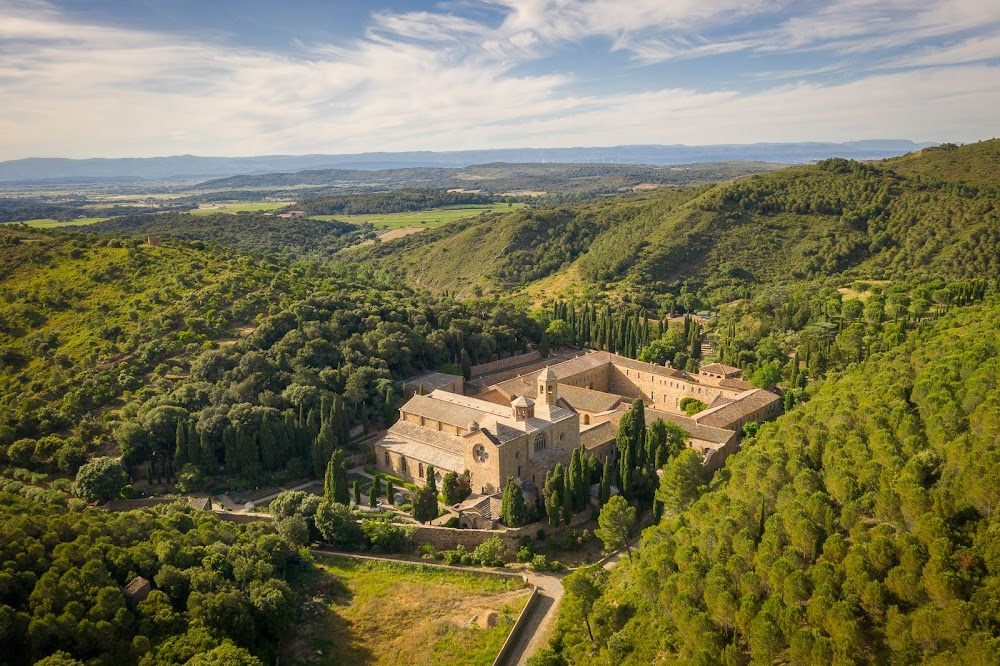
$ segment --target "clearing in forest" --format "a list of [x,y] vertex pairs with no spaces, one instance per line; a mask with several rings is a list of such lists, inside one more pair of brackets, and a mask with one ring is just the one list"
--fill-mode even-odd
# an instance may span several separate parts
[[[463,572],[412,564],[353,559],[345,557],[318,556],[314,570],[295,584],[301,587],[307,601],[295,633],[285,644],[281,659],[282,664],[434,665],[447,666],[489,666],[493,662],[531,592],[519,578],[508,578],[475,571]],[[494,612],[495,626],[481,627]]]
[[332,220],[361,224],[367,222],[378,228],[396,229],[407,227],[416,227],[431,228],[445,225],[457,220],[492,212],[502,213],[524,207],[523,203],[496,203],[492,204],[450,206],[422,211],[379,214],[335,215],[311,215],[311,219]]

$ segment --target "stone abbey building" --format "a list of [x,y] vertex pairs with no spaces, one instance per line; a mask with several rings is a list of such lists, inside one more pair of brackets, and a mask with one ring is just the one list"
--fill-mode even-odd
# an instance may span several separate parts
[[[744,423],[774,419],[781,411],[781,399],[776,391],[755,388],[741,378],[739,369],[715,363],[704,366],[697,375],[604,352],[591,352],[544,369],[540,374],[526,374],[488,386],[473,396],[455,392],[470,389],[460,381],[444,381],[427,395],[415,395],[400,408],[400,418],[374,447],[379,470],[423,486],[428,464],[439,474],[469,471],[474,494],[489,496],[501,492],[508,476],[514,476],[530,496],[544,482],[545,474],[558,463],[568,464],[573,450],[582,444],[589,454],[602,459],[615,454],[614,441],[620,419],[637,397],[645,401],[647,425],[658,417],[677,424],[689,434],[688,445],[703,453],[706,470],[716,470],[737,447]],[[690,418],[680,410],[680,400],[692,396],[709,406]]]

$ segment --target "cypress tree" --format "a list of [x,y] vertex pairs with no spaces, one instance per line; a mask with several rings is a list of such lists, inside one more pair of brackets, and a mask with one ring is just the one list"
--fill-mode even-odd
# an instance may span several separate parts
[[214,473],[218,467],[218,460],[217,460],[214,446],[209,442],[207,433],[203,432],[200,436],[199,456],[200,464],[207,473]]
[[342,504],[349,504],[350,496],[347,483],[346,464],[341,450],[335,450],[331,456],[328,462],[324,484],[324,495],[326,500]]
[[562,499],[561,513],[563,522],[569,525],[574,513],[572,502],[573,502],[571,493],[564,491]]
[[379,493],[379,477],[374,477],[369,489],[369,505],[372,509],[377,507],[377,497]]
[[547,516],[548,516],[549,524],[558,527],[561,521],[561,503],[558,494],[554,491],[545,494],[545,508]]
[[501,521],[509,527],[519,527],[527,523],[528,517],[528,510],[521,490],[512,475],[507,480],[502,498],[501,511]]
[[196,464],[200,464],[201,455],[200,436],[196,428],[194,419],[187,421],[187,431],[186,435],[187,449],[187,457],[188,461]]
[[472,364],[468,352],[463,348],[460,353],[460,365],[464,379],[467,381],[471,380],[472,376]]
[[578,511],[584,509],[589,504],[590,496],[590,467],[585,455],[585,450],[582,444],[579,448],[580,468],[579,476],[576,483],[576,490],[577,494],[575,503]]
[[392,480],[387,480],[386,493],[389,505],[394,505],[394,484]]
[[613,467],[610,460],[610,456],[606,456],[604,463],[600,487],[599,500],[600,505],[602,506],[607,502],[610,497],[610,493],[612,484]]
[[173,459],[178,469],[188,462],[188,453],[187,430],[184,421],[178,420],[176,425],[175,442],[175,449]]
[[436,474],[435,469],[433,465],[428,465],[426,471],[426,484],[433,492],[436,497],[438,493],[436,481]]
[[626,447],[624,454],[621,459],[619,467],[619,488],[621,493],[624,497],[629,498],[631,494],[631,482],[633,470],[633,464],[630,447]]
[[360,506],[361,497],[360,484],[356,479],[353,483],[353,497],[355,506]]
[[566,478],[566,483],[564,492],[570,499],[570,503],[575,511],[582,509],[583,507],[579,505],[579,484],[582,477],[581,470],[582,462],[580,458],[580,454],[579,449],[575,449],[572,454],[569,472]]

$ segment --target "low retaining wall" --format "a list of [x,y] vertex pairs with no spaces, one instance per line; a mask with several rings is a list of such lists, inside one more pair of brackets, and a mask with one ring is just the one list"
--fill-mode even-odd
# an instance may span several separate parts
[[[417,525],[411,539],[416,546],[430,545],[439,550],[451,550],[461,545],[470,550],[494,536],[498,536],[515,551],[523,538],[537,539],[540,531],[549,535],[562,534],[568,526],[552,527],[545,520],[518,528],[505,528],[494,530],[464,528],[466,529],[426,525]],[[574,514],[568,527],[575,527],[591,519],[590,509]]]
[[537,600],[538,594],[538,590],[537,586],[532,586],[532,591],[527,601],[510,632],[501,649],[494,661],[492,666],[500,666],[506,662],[509,654],[520,638],[527,620]]
[[272,521],[273,517],[269,514],[259,513],[237,513],[221,510],[214,510],[214,513],[222,520],[238,524],[246,524],[254,522],[268,521]]

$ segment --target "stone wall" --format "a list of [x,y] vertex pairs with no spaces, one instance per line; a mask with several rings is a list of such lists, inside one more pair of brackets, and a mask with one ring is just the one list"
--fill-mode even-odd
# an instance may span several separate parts
[[[545,520],[517,528],[502,528],[497,530],[448,528],[439,526],[423,525],[417,526],[412,538],[415,546],[430,545],[439,550],[452,550],[460,544],[470,551],[493,536],[500,536],[512,550],[516,550],[523,538],[537,539],[540,531],[548,535],[559,535],[568,528],[563,526],[557,528],[549,526]],[[591,517],[591,511],[587,509],[574,515],[568,527],[576,527],[588,521]]]
[[535,605],[538,600],[538,588],[532,585],[532,591],[525,605],[522,609],[511,631],[494,661],[492,666],[500,666],[508,662],[512,651],[523,633],[528,618]]
[[238,524],[246,524],[254,522],[269,521],[274,520],[270,514],[256,513],[234,513],[222,510],[215,510],[214,512],[219,519]]
[[531,363],[540,360],[542,357],[539,351],[533,351],[526,354],[518,355],[492,362],[472,366],[471,373],[473,377],[491,374],[504,370]]

